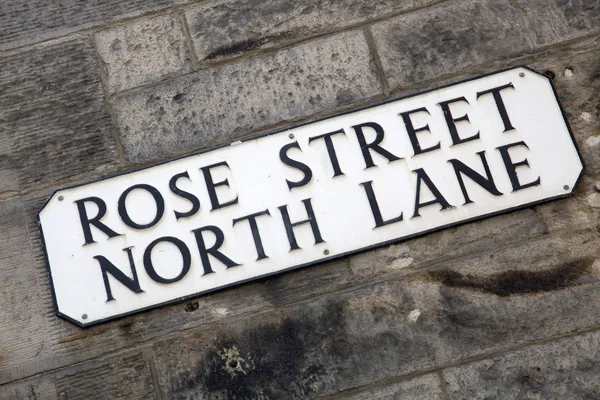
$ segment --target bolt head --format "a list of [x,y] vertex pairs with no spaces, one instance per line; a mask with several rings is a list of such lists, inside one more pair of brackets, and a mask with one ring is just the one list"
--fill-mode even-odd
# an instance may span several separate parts
[[329,250],[324,250],[323,253],[325,255],[329,255],[330,251],[329,253]]
[[570,189],[569,185],[564,185],[563,188],[565,190],[569,190]]
[[290,139],[294,139],[295,135],[292,133],[291,133],[288,135]]
[[88,315],[84,313],[82,316],[82,320],[83,318],[84,320],[88,318]]
[[61,195],[59,195],[58,198],[59,201],[63,201],[64,199],[65,198]]
[[521,72],[519,74],[520,77],[525,77],[525,73]]

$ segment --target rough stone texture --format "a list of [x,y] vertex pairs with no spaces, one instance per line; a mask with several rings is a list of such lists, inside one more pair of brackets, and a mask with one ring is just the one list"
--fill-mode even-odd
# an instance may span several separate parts
[[274,54],[250,59],[204,71],[144,90],[120,96],[114,105],[127,160],[138,162],[206,146],[233,141],[254,130],[348,104],[374,96],[381,92],[380,82],[371,59],[365,39],[361,31],[352,31],[283,50]]
[[191,71],[190,57],[186,46],[184,32],[178,17],[174,15],[165,15],[152,18],[141,19],[131,23],[102,31],[95,35],[98,51],[104,64],[107,78],[107,84],[109,92],[116,92],[157,81],[166,76]]
[[521,211],[482,220],[453,228],[447,229],[415,239],[373,250],[369,252],[357,254],[350,259],[350,267],[355,274],[362,277],[369,277],[381,274],[404,274],[430,263],[471,254],[489,249],[507,247],[544,233],[548,230],[543,220],[531,209]]
[[430,374],[415,378],[411,380],[401,382],[352,395],[343,394],[341,398],[349,400],[421,400],[425,399],[430,400],[445,400],[438,375]]
[[509,353],[462,367],[445,370],[442,375],[448,384],[448,391],[451,399],[478,400],[512,400],[557,399],[587,400],[600,398],[600,332],[596,332],[556,341],[548,344],[529,347],[519,351]]
[[554,235],[472,258],[449,261],[403,280],[367,284],[357,289],[327,295],[270,312],[223,323],[205,330],[199,329],[155,344],[160,383],[166,390],[168,398],[292,398],[315,398],[404,374],[456,362],[469,357],[479,356],[513,346],[596,326],[600,321],[600,312],[580,306],[600,301],[600,261],[600,241],[595,233],[584,231],[566,238],[562,235]]
[[0,386],[0,398],[10,400],[63,400],[58,398],[55,385],[48,375],[43,377],[30,379]]
[[59,399],[78,400],[101,400],[109,398],[135,400],[157,399],[149,367],[145,357],[139,352],[133,352],[105,360],[99,359],[61,370],[54,375]]
[[99,359],[72,366],[45,374],[35,378],[15,383],[0,386],[0,398],[4,399],[49,400],[96,400],[115,399],[142,400],[157,399],[150,369],[145,357],[140,352],[134,352],[106,359]]
[[479,1],[472,0],[455,3],[450,7],[443,5],[425,9],[376,24],[372,29],[376,45],[389,86],[393,88],[405,86],[476,67],[494,61],[522,55],[535,50],[589,34],[600,30],[600,2],[594,0],[588,1],[548,1],[542,0],[509,2],[489,0]]
[[187,8],[186,16],[197,55],[200,60],[213,61],[237,56],[259,49],[264,49],[296,41],[302,38],[333,31],[400,12],[433,4],[439,0],[411,0],[407,1],[379,0],[366,2],[358,0],[319,0],[315,1],[305,0],[292,2],[281,0],[256,1],[252,0],[204,1],[197,6]]
[[8,191],[21,192],[47,187],[55,188],[75,180],[89,180],[115,170],[118,160],[109,116],[104,101],[99,72],[90,41],[84,38],[76,38],[10,56],[0,58],[0,171],[0,193]]
[[[597,381],[600,334],[600,223],[600,78],[600,2],[596,0],[440,2],[430,0],[358,2],[354,0],[305,2],[211,0],[154,13],[172,1],[82,2],[65,1],[5,2],[0,8],[0,51],[86,28],[94,29],[40,45],[5,51],[0,56],[0,399],[274,399],[279,398],[378,399],[570,399],[600,398]],[[53,189],[121,171],[113,131],[119,128],[129,162],[140,163],[231,141],[250,134],[327,115],[384,99],[380,70],[384,71],[395,95],[412,93],[517,64],[529,65],[552,77],[588,169],[573,197],[449,229],[390,246],[268,278],[82,330],[55,316],[35,215]],[[191,74],[179,18],[186,15],[202,70]],[[121,51],[106,50],[117,38],[122,41]],[[111,96],[105,100],[100,77],[104,77]],[[92,37],[104,59],[97,59]]]
[[37,42],[116,19],[127,17],[166,7],[173,4],[175,0],[126,0],[120,1],[100,0],[84,4],[77,0],[55,0],[51,1],[41,0],[11,0],[2,2],[2,7],[0,11],[0,50]]
[[45,330],[44,316],[39,309],[40,297],[38,285],[38,277],[33,266],[33,258],[30,253],[33,245],[37,247],[39,243],[30,243],[24,208],[21,199],[11,199],[0,203],[0,275],[2,279],[2,290],[0,290],[0,322],[0,338],[0,368],[17,368],[48,351],[48,341]]

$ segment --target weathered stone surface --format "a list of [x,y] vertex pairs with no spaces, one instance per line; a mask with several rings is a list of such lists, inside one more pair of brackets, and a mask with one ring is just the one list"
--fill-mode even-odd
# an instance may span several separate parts
[[50,2],[43,0],[15,0],[3,2],[0,14],[0,50],[38,42],[102,23],[166,7],[177,1],[171,0],[127,0],[115,2],[108,0],[103,0],[91,2],[81,2],[77,0],[55,0]]
[[0,399],[14,400],[63,400],[58,398],[55,385],[48,375],[36,378],[25,380],[10,384],[0,385]]
[[600,262],[594,262],[600,255],[600,241],[595,233],[586,231],[569,235],[553,235],[500,251],[492,251],[480,256],[447,262],[403,280],[364,285],[359,289],[331,294],[269,312],[229,321],[206,330],[200,329],[154,344],[161,386],[166,388],[167,397],[200,399],[217,397],[266,398],[313,398],[357,387],[395,376],[435,367],[557,335],[600,325],[600,311],[579,306],[582,302],[592,304],[600,299]]
[[166,76],[184,73],[191,70],[191,63],[182,27],[178,17],[170,14],[151,18],[140,19],[130,23],[99,32],[95,37],[97,48],[105,67],[109,92],[117,92],[141,85],[155,82]]
[[52,374],[55,380],[59,399],[80,400],[128,399],[135,400],[157,399],[149,365],[141,352],[131,352],[120,356],[116,356],[106,360],[102,359],[89,361],[80,365],[70,367]]
[[0,142],[0,175],[9,177],[0,179],[0,192],[12,191],[19,192],[62,185],[78,179],[90,180],[115,170],[118,161],[108,113],[104,103],[100,77],[90,41],[83,37],[33,49],[29,51],[0,59],[0,131],[2,135]]
[[416,82],[431,80],[443,75],[452,74],[502,59],[519,56],[531,51],[596,32],[600,29],[600,3],[596,1],[564,1],[558,0],[551,2],[540,0],[521,2],[499,2],[488,0],[460,2],[449,7],[445,4],[387,20],[375,25],[372,30],[385,75],[391,88],[412,85]]
[[364,277],[386,274],[408,273],[413,270],[429,263],[467,255],[491,249],[505,247],[514,243],[518,243],[546,232],[547,228],[546,223],[531,209],[524,210],[469,223],[469,224],[447,229],[397,244],[380,248],[353,256],[350,260],[350,267],[355,274]]
[[0,398],[4,399],[49,400],[98,400],[113,399],[142,400],[159,398],[156,393],[148,363],[145,356],[139,350],[106,359],[96,359],[44,374],[38,377],[10,384],[0,385]]
[[207,70],[143,90],[121,95],[114,103],[127,160],[137,162],[191,150],[209,145],[231,142],[257,129],[299,118],[371,97],[381,92],[380,82],[371,60],[366,42],[361,31],[352,31],[283,50],[271,55],[266,55]]
[[334,31],[408,10],[434,4],[437,0],[411,0],[407,1],[379,0],[365,2],[357,0],[326,0],[310,1],[306,0],[291,2],[283,0],[254,1],[250,0],[205,1],[196,6],[187,8],[186,15],[192,38],[199,59],[209,61],[233,57],[259,49],[263,49],[300,40],[303,38]]
[[384,386],[353,395],[344,395],[340,397],[349,400],[394,400],[398,399],[407,400],[444,400],[445,398],[440,386],[439,377],[434,374],[428,374],[410,380],[397,383],[388,386]]
[[534,346],[461,367],[445,370],[442,375],[448,384],[449,398],[454,399],[484,400],[549,399],[564,399],[583,400],[600,398],[600,334],[596,332],[563,339],[543,345]]
[[0,275],[2,279],[2,288],[0,292],[0,339],[0,369],[17,368],[35,359],[41,354],[48,352],[48,342],[45,329],[44,316],[41,309],[38,282],[38,275],[34,267],[33,258],[30,253],[32,247],[40,244],[30,242],[23,205],[20,199],[12,199],[5,201],[0,201]]

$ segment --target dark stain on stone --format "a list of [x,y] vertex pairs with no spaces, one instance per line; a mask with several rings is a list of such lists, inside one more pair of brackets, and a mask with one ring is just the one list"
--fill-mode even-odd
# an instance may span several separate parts
[[[185,398],[192,393],[202,393],[212,398],[235,399],[281,399],[310,397],[327,374],[325,367],[310,360],[320,359],[311,355],[311,351],[324,347],[336,333],[344,334],[343,308],[342,304],[334,303],[320,315],[313,317],[308,315],[303,319],[283,317],[280,323],[263,325],[234,335],[226,330],[219,331],[213,344],[204,354],[195,367],[179,376],[175,383],[172,393],[177,393],[180,398]],[[342,352],[349,351],[340,346]],[[331,327],[335,327],[335,332],[331,332]]]
[[121,325],[120,324],[120,328],[124,336],[128,336],[132,335],[134,330],[133,323],[134,322],[128,322]]
[[292,35],[289,31],[276,34],[255,39],[246,40],[228,45],[220,46],[214,50],[205,57],[205,60],[213,60],[224,57],[238,56],[263,47],[267,43],[285,39]]
[[181,103],[184,99],[186,95],[186,93],[179,93],[172,97],[173,102],[177,103]]
[[583,275],[589,272],[594,260],[589,258],[584,258],[544,271],[522,271],[512,270],[486,277],[480,277],[472,275],[466,275],[448,269],[428,272],[428,277],[439,282],[448,287],[472,289],[501,296],[521,295],[560,290],[577,284],[576,281]]
[[185,305],[185,311],[187,312],[191,312],[195,311],[199,309],[199,303],[197,302],[190,302]]

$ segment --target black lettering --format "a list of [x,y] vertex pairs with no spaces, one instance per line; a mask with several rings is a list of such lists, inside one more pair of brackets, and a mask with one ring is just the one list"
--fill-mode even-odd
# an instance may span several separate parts
[[490,171],[485,155],[485,151],[476,153],[481,159],[485,172],[485,177],[472,169],[457,159],[453,159],[449,160],[453,167],[460,187],[465,200],[465,205],[473,202],[469,197],[461,174],[465,175],[494,196],[500,196],[503,194],[498,191]]
[[415,128],[411,119],[411,115],[420,112],[424,112],[430,114],[425,107],[420,108],[398,114],[402,117],[408,135],[414,151],[414,155],[417,155],[429,152],[435,150],[440,149],[440,142],[430,147],[423,149],[422,148],[417,136],[417,132],[427,131],[431,133],[428,123],[424,126],[419,128]]
[[333,143],[332,136],[339,134],[345,134],[344,130],[341,129],[336,131],[313,137],[309,138],[309,144],[316,140],[323,139],[325,142],[326,147],[334,173],[333,177],[339,176],[344,174],[341,170],[337,156]]
[[248,220],[253,238],[258,257],[256,262],[269,257],[265,254],[261,238],[256,220],[256,218],[262,215],[270,215],[268,208],[266,210],[235,219],[233,221],[233,226],[235,226],[238,222]]
[[295,182],[286,179],[289,190],[296,187],[301,187],[307,184],[311,181],[312,177],[312,172],[310,168],[305,164],[301,162],[291,159],[287,154],[288,150],[292,148],[296,148],[301,150],[298,142],[293,142],[282,147],[279,154],[280,159],[282,162],[290,167],[297,169],[303,172],[304,176],[301,181]]
[[211,203],[212,208],[211,211],[233,205],[238,203],[238,199],[237,195],[233,200],[223,203],[220,202],[217,196],[216,189],[219,186],[225,186],[229,187],[229,183],[227,179],[215,183],[211,174],[211,169],[216,168],[222,166],[229,168],[227,161],[223,161],[218,163],[208,166],[201,168],[205,179],[207,189]]
[[456,122],[465,121],[470,122],[468,115],[466,114],[460,117],[455,118],[452,114],[450,109],[449,104],[460,102],[464,102],[469,104],[465,97],[463,96],[457,98],[441,102],[438,104],[442,109],[445,120],[449,130],[450,135],[452,139],[453,145],[455,145],[475,140],[480,138],[480,132],[478,131],[475,135],[462,139],[460,137],[456,126]]
[[315,245],[324,242],[320,232],[314,211],[311,204],[311,198],[302,200],[307,213],[308,219],[292,223],[287,209],[287,205],[285,205],[278,207],[281,213],[290,246],[290,251],[301,249],[300,248],[297,243],[293,228],[304,224],[309,223],[311,227],[315,241]]
[[[85,241],[84,245],[95,243],[90,227],[92,225],[99,229],[110,238],[122,235],[107,227],[108,226],[101,222],[101,219],[105,216],[107,209],[105,202],[101,199],[97,197],[90,197],[74,201],[77,205],[81,224],[84,235]],[[85,202],[93,202],[98,208],[98,212],[96,216],[90,219],[87,214],[85,206]]]
[[[191,257],[190,252],[186,244],[178,238],[168,236],[162,237],[155,240],[149,244],[144,253],[144,266],[147,273],[153,280],[159,283],[166,284],[174,283],[182,279],[189,272],[191,264]],[[162,242],[167,242],[176,246],[180,252],[183,258],[182,269],[179,275],[174,278],[169,279],[161,276],[157,273],[153,265],[152,258],[151,258],[153,247]]]
[[103,256],[99,255],[92,257],[99,262],[107,295],[107,302],[115,300],[115,298],[113,297],[107,273],[111,275],[131,291],[135,293],[142,293],[143,291],[140,286],[132,254],[131,248],[122,249],[127,252],[131,270],[132,271],[133,279],[127,276],[107,259]]
[[[122,221],[129,227],[140,230],[149,228],[157,224],[161,219],[164,214],[165,206],[163,197],[157,189],[150,185],[144,184],[139,184],[130,187],[123,192],[118,201],[118,211]],[[126,202],[127,196],[134,190],[145,190],[151,194],[156,204],[156,213],[154,218],[149,224],[138,224],[131,219],[126,208]]]
[[[411,171],[418,175],[417,176],[416,188],[415,203],[414,213],[412,218],[420,217],[419,210],[420,208],[436,204],[440,204],[441,208],[440,211],[452,208],[454,207],[447,202],[447,201],[437,188],[423,169],[421,168]],[[421,188],[421,182],[425,183],[435,198],[436,199],[426,202],[422,203],[420,202]]]
[[[204,275],[211,273],[214,273],[211,266],[210,260],[208,256],[211,255],[221,262],[228,268],[241,265],[228,258],[225,254],[217,250],[223,245],[225,238],[223,232],[216,226],[209,225],[192,231],[195,236],[199,251],[204,271]],[[207,248],[202,233],[206,231],[212,232],[215,237],[215,242],[211,248]]]
[[[386,158],[390,162],[396,161],[401,159],[379,145],[384,139],[384,130],[379,124],[372,122],[368,122],[362,124],[356,125],[352,127],[355,131],[366,165],[366,169],[376,166],[370,152],[371,150]],[[367,143],[364,135],[363,128],[369,128],[374,130],[376,134],[375,140],[371,143]]]
[[172,193],[176,195],[189,201],[192,206],[190,210],[186,212],[179,212],[175,210],[174,211],[177,220],[190,217],[196,214],[200,209],[200,202],[197,197],[192,194],[177,187],[177,181],[181,178],[185,178],[190,179],[187,171],[175,175],[170,179],[169,183],[169,187]]
[[492,94],[499,113],[501,118],[504,125],[504,132],[515,129],[511,123],[504,103],[501,95],[501,91],[505,89],[510,88],[514,89],[513,83],[508,83],[508,84],[487,90],[477,93],[477,99],[481,96],[491,93]]
[[510,148],[514,147],[523,146],[529,149],[526,143],[522,141],[498,147],[508,175],[512,185],[513,192],[527,188],[540,185],[541,181],[539,175],[536,180],[522,185],[519,181],[517,172],[516,168],[520,166],[525,166],[529,167],[528,159],[518,162],[513,162],[508,151]]
[[399,216],[386,221],[383,218],[376,198],[372,186],[372,181],[360,183],[364,187],[370,206],[375,222],[375,228],[377,228],[399,222],[403,220],[403,214],[401,211]]

